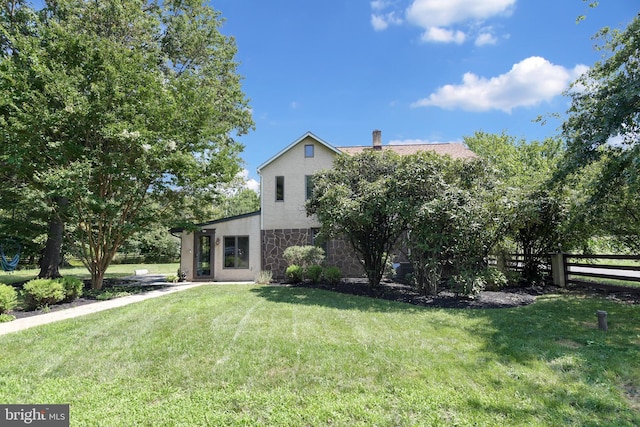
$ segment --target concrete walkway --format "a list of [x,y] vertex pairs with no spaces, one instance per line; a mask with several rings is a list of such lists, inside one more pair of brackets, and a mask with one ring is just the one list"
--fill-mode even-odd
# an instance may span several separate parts
[[168,287],[153,291],[104,301],[91,303],[75,307],[57,311],[18,319],[8,322],[0,323],[0,335],[16,332],[36,326],[81,316],[123,306],[145,300],[205,285],[211,283],[196,283],[184,282],[177,284],[166,283],[164,275],[145,275],[143,276],[131,276],[123,279],[138,281],[140,285],[163,285]]

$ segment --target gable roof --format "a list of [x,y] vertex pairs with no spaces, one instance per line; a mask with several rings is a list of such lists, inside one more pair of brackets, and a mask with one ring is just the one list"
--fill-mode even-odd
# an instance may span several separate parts
[[[195,227],[201,227],[215,224],[222,223],[244,218],[253,216],[260,215],[261,210],[256,211],[218,219],[210,221],[194,224]],[[169,230],[171,234],[175,233],[182,232],[187,228],[183,227],[174,227]]]
[[259,166],[258,166],[257,170],[260,175],[261,170],[267,166],[278,158],[292,148],[308,137],[314,139],[318,143],[324,146],[331,151],[337,154],[342,153],[338,149],[325,141],[321,139],[309,131],[304,134],[275,155]]
[[[433,143],[431,144],[418,144],[396,145],[383,145],[382,150],[395,152],[401,155],[406,155],[413,154],[424,151],[431,151],[441,155],[448,155],[454,158],[474,158],[478,156],[475,153],[467,148],[463,143]],[[372,150],[372,146],[349,146],[347,147],[337,147],[337,149],[346,154],[352,155],[360,153],[366,150]]]

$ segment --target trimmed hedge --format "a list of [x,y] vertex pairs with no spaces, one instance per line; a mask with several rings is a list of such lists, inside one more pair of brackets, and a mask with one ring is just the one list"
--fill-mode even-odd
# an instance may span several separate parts
[[35,279],[26,283],[23,288],[23,294],[25,299],[25,303],[28,309],[32,310],[44,307],[58,303],[64,300],[66,295],[64,286],[60,281],[53,279]]

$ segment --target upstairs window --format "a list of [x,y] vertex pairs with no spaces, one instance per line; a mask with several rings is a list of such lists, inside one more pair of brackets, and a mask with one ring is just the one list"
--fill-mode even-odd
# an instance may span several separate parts
[[276,176],[276,201],[284,201],[284,176]]
[[306,175],[305,178],[306,197],[306,201],[312,198],[313,194],[313,176],[311,175]]
[[305,152],[305,157],[308,158],[313,158],[314,156],[314,145],[312,144],[308,144],[304,146]]

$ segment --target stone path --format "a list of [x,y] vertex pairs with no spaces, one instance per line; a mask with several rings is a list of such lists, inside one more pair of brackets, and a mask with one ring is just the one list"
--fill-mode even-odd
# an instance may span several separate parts
[[4,335],[10,333],[19,331],[36,326],[81,316],[123,306],[145,300],[189,289],[200,286],[211,284],[212,283],[196,283],[184,282],[174,285],[166,283],[164,275],[145,275],[143,276],[134,276],[126,277],[125,279],[138,281],[142,285],[148,285],[155,284],[167,286],[161,289],[141,294],[132,295],[105,301],[97,302],[67,309],[18,319],[8,322],[0,323],[0,335]]

